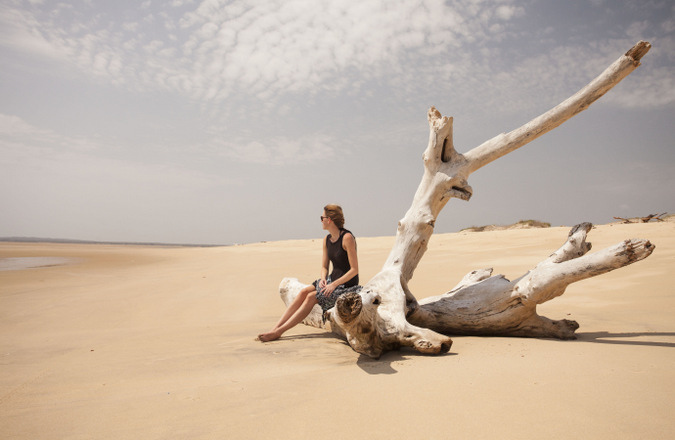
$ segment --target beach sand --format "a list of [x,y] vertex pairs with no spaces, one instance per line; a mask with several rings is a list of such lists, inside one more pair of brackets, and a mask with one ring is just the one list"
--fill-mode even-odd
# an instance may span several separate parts
[[[278,283],[287,275],[310,283],[319,273],[322,239],[261,243],[230,247],[194,248],[71,244],[0,243],[0,258],[65,257],[68,264],[29,269],[0,271],[0,433],[2,439],[438,439],[675,439],[675,287],[675,223],[599,225],[588,234],[594,252],[629,238],[647,238],[657,247],[645,261],[570,286],[564,295],[538,308],[540,313],[553,319],[573,319],[579,321],[578,341],[489,337],[455,337],[451,353],[428,357],[409,350],[391,352],[376,361],[362,356],[326,331],[300,325],[275,342],[262,344],[253,338],[273,325],[285,308],[278,295]],[[434,235],[409,287],[419,299],[448,291],[470,270],[489,267],[509,278],[520,276],[564,243],[569,228],[548,228]],[[380,269],[393,243],[393,237],[358,238],[361,276],[365,282]]]

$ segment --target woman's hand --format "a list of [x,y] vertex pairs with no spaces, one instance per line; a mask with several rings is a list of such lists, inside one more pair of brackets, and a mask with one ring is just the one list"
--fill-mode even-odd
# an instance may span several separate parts
[[331,283],[327,285],[326,284],[323,290],[323,294],[327,297],[331,295],[334,290],[339,286],[334,283]]
[[319,288],[322,289],[326,287],[326,280],[322,278],[319,283]]

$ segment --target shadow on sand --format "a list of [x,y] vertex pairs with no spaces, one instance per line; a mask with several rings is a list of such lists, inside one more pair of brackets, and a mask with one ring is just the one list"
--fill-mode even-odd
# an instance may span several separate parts
[[[444,357],[458,355],[452,352],[439,355],[426,355],[408,347],[404,347],[398,350],[390,351],[384,354],[378,359],[374,359],[359,353],[356,365],[365,372],[372,375],[387,374],[394,374],[398,372],[394,367],[395,364],[405,362],[405,360],[415,357],[425,356]],[[322,332],[320,333],[314,333],[298,335],[282,336],[278,341],[285,341],[309,339],[325,339],[339,342],[350,349],[349,344],[344,340],[329,332]]]
[[455,356],[458,354],[451,352],[435,355],[429,355],[423,354],[409,347],[405,347],[398,350],[388,352],[384,354],[378,359],[373,359],[363,354],[359,355],[357,362],[357,366],[367,373],[372,375],[385,374],[394,374],[398,372],[394,367],[395,364],[404,362],[407,359],[415,357],[423,357],[427,356],[440,357],[446,357]]
[[675,337],[675,332],[647,332],[625,333],[595,332],[581,332],[577,334],[578,341],[587,342],[609,344],[629,345],[640,346],[671,347],[675,347],[675,342],[667,342],[643,340],[626,340],[631,338],[646,337],[646,338],[663,336],[668,337]]
[[[599,332],[577,332],[577,341],[582,342],[640,346],[667,347],[675,348],[675,342],[668,342],[644,340],[629,340],[633,338],[668,337],[675,337],[675,332],[634,332],[614,333],[603,331]],[[378,359],[373,359],[361,353],[356,361],[357,366],[370,375],[394,374],[398,372],[394,367],[397,363],[401,363],[413,357],[424,356],[446,357],[455,356],[459,353],[451,352],[439,355],[424,355],[409,347],[405,347],[398,350],[387,352]],[[284,336],[279,340],[324,339],[329,339],[340,342],[347,346],[347,342],[328,332],[322,332],[302,335]]]

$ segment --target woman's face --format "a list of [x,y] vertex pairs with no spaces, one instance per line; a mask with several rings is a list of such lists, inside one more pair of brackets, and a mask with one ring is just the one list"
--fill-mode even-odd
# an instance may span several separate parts
[[326,230],[331,220],[330,219],[327,215],[325,211],[324,210],[321,216],[322,229]]

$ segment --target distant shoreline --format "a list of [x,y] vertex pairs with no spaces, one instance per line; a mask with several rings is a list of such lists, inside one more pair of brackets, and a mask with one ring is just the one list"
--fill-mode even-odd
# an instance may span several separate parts
[[57,239],[33,237],[0,237],[0,242],[11,243],[50,243],[63,244],[108,245],[141,246],[174,247],[198,247],[202,248],[211,247],[219,247],[230,246],[232,245],[220,244],[195,244],[173,243],[143,242],[126,242],[104,241],[97,241],[70,239]]
[[[188,247],[199,248],[222,247],[237,246],[243,244],[263,243],[285,240],[266,240],[257,242],[245,243],[217,244],[164,243],[160,242],[133,242],[111,241],[103,241],[53,238],[33,237],[0,237],[0,243],[39,243],[62,244],[105,245],[136,246],[171,247]],[[502,225],[492,224],[480,226],[470,226],[451,233],[481,232],[502,230],[523,229],[533,229],[554,227],[551,223],[535,220],[521,220],[517,222],[509,225]],[[640,217],[631,217],[623,220],[627,221],[615,221],[604,223],[593,223],[594,226],[624,224],[643,224]],[[675,215],[669,214],[658,220],[658,222],[675,222]],[[570,227],[565,225],[560,225],[557,227]]]
[[0,258],[0,272],[7,271],[15,271],[29,269],[33,269],[66,265],[79,263],[78,262],[82,260],[78,258],[60,257],[12,257],[8,258]]

